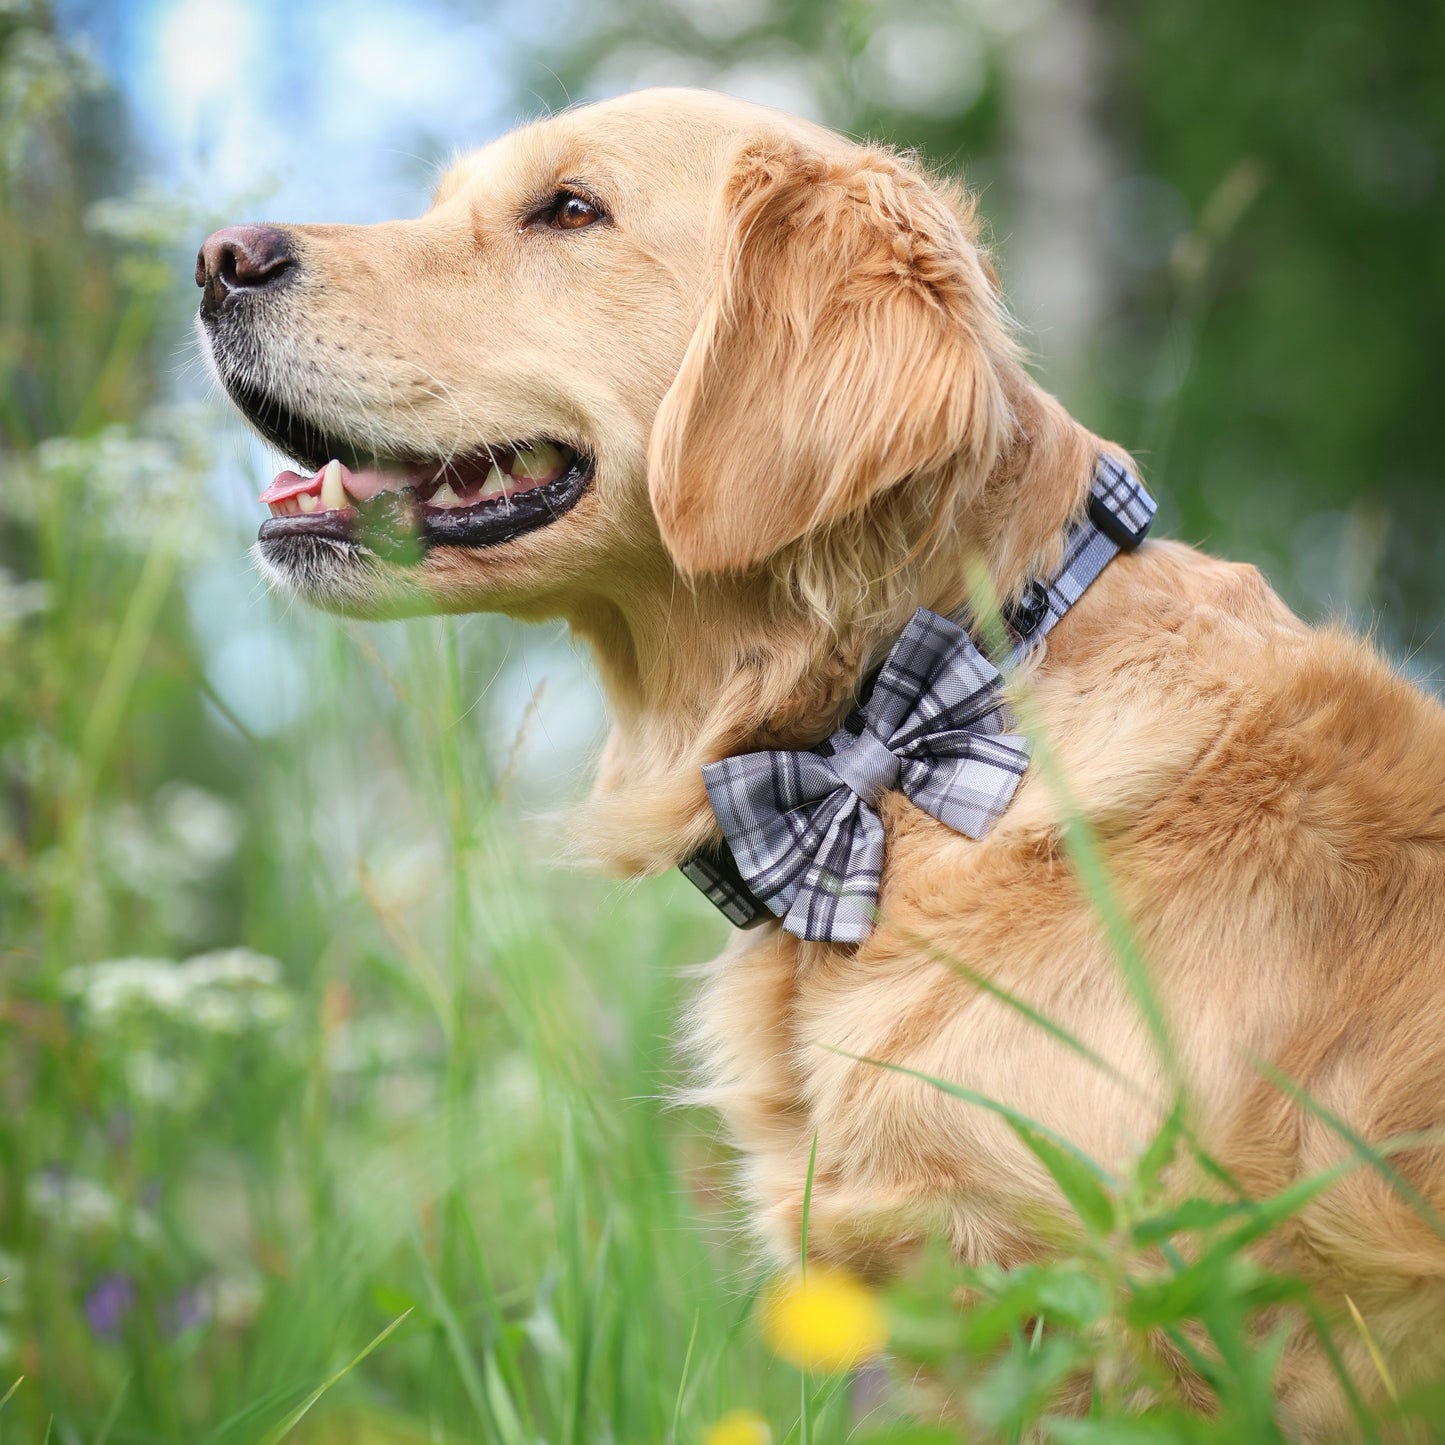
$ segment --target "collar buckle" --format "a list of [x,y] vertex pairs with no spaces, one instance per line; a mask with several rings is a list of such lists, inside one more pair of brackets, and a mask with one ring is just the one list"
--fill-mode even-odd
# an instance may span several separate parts
[[1041,582],[1036,579],[1029,583],[1025,592],[1016,602],[1003,611],[1003,621],[1020,639],[1029,638],[1042,624],[1049,614],[1049,598],[1047,590]]
[[1095,527],[1120,550],[1133,551],[1140,545],[1149,531],[1155,516],[1156,504],[1140,482],[1112,458],[1100,457],[1087,502],[1087,516]]

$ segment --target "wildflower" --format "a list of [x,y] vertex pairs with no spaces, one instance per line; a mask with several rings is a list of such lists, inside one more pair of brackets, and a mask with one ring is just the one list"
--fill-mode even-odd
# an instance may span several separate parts
[[172,845],[173,871],[189,878],[204,877],[234,854],[241,837],[242,825],[238,809],[228,801],[195,785],[173,781],[163,786],[155,796],[155,813],[167,842]]
[[135,1303],[136,1290],[134,1280],[127,1273],[115,1271],[100,1275],[86,1296],[84,1302],[84,1312],[92,1333],[99,1338],[112,1338],[118,1335],[125,1319]]
[[221,986],[271,988],[278,987],[282,980],[282,970],[278,960],[243,947],[232,947],[213,951],[192,957],[181,968],[189,985],[196,988]]
[[6,568],[0,566],[0,629],[31,615],[44,611],[49,605],[49,590],[44,582],[18,579]]
[[266,1027],[283,1021],[292,1011],[292,999],[282,986],[283,972],[278,961],[243,947],[206,952],[181,963],[159,958],[124,958],[68,968],[61,979],[66,993],[77,999],[89,1023],[110,1026],[131,1013],[147,1013],[189,1024],[209,1033],[237,1035],[252,1027]]
[[157,1308],[157,1321],[165,1338],[173,1338],[189,1330],[209,1322],[214,1312],[213,1302],[202,1286],[194,1284],[180,1288],[171,1296],[159,1302]]
[[872,1292],[845,1271],[814,1266],[803,1276],[776,1282],[765,1300],[762,1321],[763,1334],[777,1353],[801,1369],[826,1373],[846,1370],[879,1353],[886,1343],[888,1333],[884,1316]]
[[88,1016],[97,1024],[110,1025],[132,1009],[149,1008],[164,1014],[179,1015],[184,1009],[189,993],[187,982],[170,959],[130,957],[95,964],[72,966],[62,976],[62,986],[68,994],[79,999]]
[[102,1235],[123,1230],[140,1243],[151,1247],[160,1241],[160,1229],[154,1214],[145,1207],[123,1208],[121,1201],[98,1182],[71,1174],[59,1166],[50,1166],[29,1178],[26,1188],[27,1204],[33,1212],[60,1230],[81,1235]]
[[50,1166],[30,1178],[27,1190],[27,1202],[35,1213],[52,1221],[62,1229],[84,1234],[103,1232],[118,1227],[121,1215],[119,1203],[109,1191],[95,1181],[73,1176],[58,1166]]
[[212,1315],[221,1326],[233,1329],[241,1329],[248,1325],[258,1313],[264,1298],[264,1288],[260,1276],[252,1270],[246,1272],[219,1276],[212,1285],[210,1305]]
[[737,1409],[728,1412],[711,1427],[704,1437],[704,1445],[772,1445],[772,1433],[765,1418],[754,1410]]

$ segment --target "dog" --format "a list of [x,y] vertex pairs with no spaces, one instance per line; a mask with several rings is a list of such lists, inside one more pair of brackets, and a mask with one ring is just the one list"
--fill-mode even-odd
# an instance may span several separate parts
[[[1128,456],[1078,423],[1027,374],[970,197],[903,156],[707,91],[657,90],[577,108],[524,127],[453,165],[421,218],[369,226],[239,226],[211,235],[197,260],[201,333],[225,390],[257,430],[300,464],[270,485],[256,559],[275,587],[353,617],[481,610],[565,620],[594,656],[615,722],[577,836],[620,874],[666,871],[718,844],[703,767],[763,749],[808,750],[836,731],[916,610],[960,616],[987,590],[1008,610],[1057,567],[1101,461],[1130,469]],[[963,1084],[1028,1115],[1111,1167],[1127,1168],[1168,1108],[1173,1081],[1062,839],[1068,809],[1087,821],[1148,965],[1201,1138],[1255,1198],[1351,1156],[1336,1120],[1367,1141],[1427,1136],[1392,1161],[1415,1194],[1445,1214],[1445,1027],[1445,713],[1352,635],[1301,623],[1253,569],[1153,539],[1112,560],[1008,683],[1050,748],[1070,801],[1033,765],[986,834],[958,833],[892,788],[874,798],[886,845],[874,927],[856,942],[800,938],[777,923],[739,931],[708,973],[689,1023],[700,1087],[737,1142],[751,1218],[781,1260],[795,1256],[814,1140],[808,1245],[813,1256],[881,1275],[939,1234],[963,1261],[1014,1264],[1037,1255],[1039,1210],[1063,1207],[1052,1182],[1003,1121],[871,1059]],[[1358,1167],[1313,1201],[1291,1228],[1287,1258],[1328,1302],[1355,1301],[1399,1383],[1445,1368],[1445,1242],[1380,1171]],[[1277,1378],[1282,1414],[1305,1441],[1348,1428],[1346,1402],[1328,1362],[1303,1333],[1286,1347]],[[953,960],[1055,1021],[1118,1070],[1105,1073],[965,975]],[[1336,1346],[1367,1396],[1379,1390],[1359,1332],[1342,1328]],[[1302,1109],[1277,1075],[1310,1092],[1318,1108]]]

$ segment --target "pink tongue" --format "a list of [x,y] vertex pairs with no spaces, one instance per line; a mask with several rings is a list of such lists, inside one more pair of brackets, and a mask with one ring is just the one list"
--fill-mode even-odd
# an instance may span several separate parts
[[[383,491],[397,489],[415,479],[405,475],[389,475],[379,470],[367,469],[354,472],[341,463],[341,478],[344,489],[353,500],[365,500]],[[320,494],[322,487],[324,468],[312,476],[304,477],[289,469],[281,471],[258,499],[261,504],[274,504],[305,493]]]
[[259,497],[260,504],[269,504],[279,502],[304,493],[319,493],[322,485],[322,475],[320,471],[310,478],[301,476],[293,471],[283,469]]

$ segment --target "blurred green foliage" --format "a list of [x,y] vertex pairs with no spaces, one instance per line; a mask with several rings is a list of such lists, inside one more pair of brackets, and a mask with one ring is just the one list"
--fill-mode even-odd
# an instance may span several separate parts
[[[1418,644],[1436,665],[1445,654],[1445,640],[1434,636],[1441,617],[1445,478],[1433,392],[1445,367],[1445,83],[1445,11],[1428,5],[1367,6],[1336,0],[1304,8],[1184,0],[1167,6],[1122,5],[1114,17],[1124,50],[1118,121],[1134,124],[1141,161],[1176,185],[1199,217],[1228,175],[1246,159],[1258,171],[1259,196],[1207,276],[1196,306],[1187,364],[1160,459],[1186,535],[1247,556],[1280,557],[1296,602],[1385,610],[1385,636],[1399,647]],[[1314,558],[1301,523],[1326,508],[1347,515],[1335,557]],[[1169,304],[1143,284],[1132,302],[1137,312]],[[1128,441],[1145,436],[1146,424],[1117,408]],[[1349,577],[1351,539],[1368,553]]]

